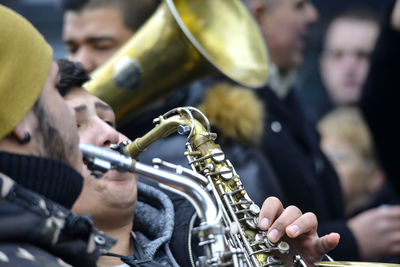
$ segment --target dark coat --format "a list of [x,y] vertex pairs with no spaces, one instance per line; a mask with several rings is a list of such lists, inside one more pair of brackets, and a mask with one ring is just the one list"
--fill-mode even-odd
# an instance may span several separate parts
[[370,128],[378,157],[389,179],[398,195],[400,195],[400,170],[398,160],[398,156],[400,149],[400,129],[398,121],[400,92],[399,87],[398,70],[398,66],[400,58],[400,32],[393,29],[390,24],[390,10],[388,10],[374,51],[371,58],[371,68],[363,92],[360,104],[364,116],[367,123]]
[[293,89],[284,99],[279,99],[271,89],[267,87],[259,91],[259,96],[265,101],[267,110],[264,138],[262,142],[262,150],[269,160],[278,179],[286,199],[285,205],[295,205],[305,212],[311,211],[317,215],[319,223],[318,231],[320,235],[332,232],[337,232],[341,234],[341,241],[337,248],[329,254],[336,260],[358,260],[358,253],[355,239],[346,225],[342,195],[338,177],[330,164],[319,148],[319,136],[317,132],[306,119]]
[[41,196],[14,183],[14,181],[6,176],[0,173],[0,250],[0,266],[67,266],[65,263],[75,266],[83,266],[85,267],[96,266],[96,261],[100,254],[100,249],[108,249],[116,242],[94,229],[92,222],[89,218],[75,215],[63,207]]

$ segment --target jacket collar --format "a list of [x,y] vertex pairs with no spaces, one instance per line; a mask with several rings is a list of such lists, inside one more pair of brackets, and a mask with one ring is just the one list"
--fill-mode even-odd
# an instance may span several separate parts
[[291,71],[287,74],[286,75],[282,75],[275,64],[271,64],[270,67],[269,74],[269,78],[268,85],[271,89],[277,96],[277,97],[281,99],[285,98],[288,94],[290,90],[294,85],[296,79],[296,75],[295,71]]
[[67,208],[71,208],[78,197],[81,191],[83,184],[83,176],[74,169],[65,163],[47,158],[28,155],[24,155],[4,152],[0,152],[0,171],[10,177],[19,185],[25,188],[33,191],[49,199],[62,205]]

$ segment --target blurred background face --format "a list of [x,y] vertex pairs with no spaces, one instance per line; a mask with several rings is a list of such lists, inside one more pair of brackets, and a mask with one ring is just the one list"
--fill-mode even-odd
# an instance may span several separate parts
[[378,33],[378,27],[375,23],[366,21],[343,18],[334,21],[328,30],[326,38],[325,47],[320,66],[322,79],[330,98],[335,105],[346,105],[356,103],[360,97],[362,87],[366,78],[369,68],[369,58],[370,54],[373,49]]
[[[101,222],[107,222],[112,218],[120,218],[123,216],[131,217],[135,208],[137,196],[137,177],[130,173],[122,173],[115,171],[109,171],[100,179],[93,178],[85,166],[83,173],[84,177],[84,185],[82,193],[72,208],[73,211],[79,214],[90,214],[92,215],[97,227],[101,228]],[[112,144],[117,144],[127,139],[127,138],[115,130],[115,118],[113,110],[104,102],[80,88],[75,88],[65,96],[66,101],[75,111],[76,121],[81,143],[88,143],[107,148]]]
[[344,196],[347,201],[352,198],[351,194],[355,194],[360,193],[357,191],[363,191],[363,186],[365,186],[366,174],[367,173],[364,169],[362,157],[355,147],[353,147],[350,143],[343,139],[334,135],[325,134],[322,139],[321,146],[323,151],[327,156],[333,165],[340,178],[342,188],[344,192]]
[[363,157],[358,149],[352,144],[346,140],[337,136],[325,133],[321,141],[321,148],[332,164],[339,177],[344,196],[346,213],[349,215],[358,208],[362,207],[374,193],[378,191],[382,186],[384,182],[384,177],[381,171],[371,159],[368,160]]
[[357,108],[353,107],[338,107],[326,115],[318,124],[318,129],[321,135],[321,148],[331,162],[339,177],[344,196],[346,212],[349,215],[356,209],[364,205],[372,195],[380,189],[385,180],[384,174],[381,170],[375,157],[373,145],[370,134],[361,114]]
[[281,72],[288,71],[295,67],[299,66],[303,60],[303,51],[305,47],[305,37],[307,37],[309,25],[317,21],[318,17],[318,13],[313,4],[307,0],[264,0],[264,4],[265,9],[254,12],[254,9],[252,10],[260,26],[262,32],[266,40],[270,55],[273,61]]
[[85,10],[79,13],[71,11],[67,12],[64,17],[63,39],[68,51],[68,59],[81,63],[89,73],[102,64],[108,59],[133,35],[133,31],[127,28],[124,24],[121,12],[118,9],[106,7],[108,8],[100,8]]

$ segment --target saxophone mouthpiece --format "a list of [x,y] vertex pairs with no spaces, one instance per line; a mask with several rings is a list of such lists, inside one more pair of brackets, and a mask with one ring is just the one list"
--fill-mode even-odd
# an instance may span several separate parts
[[101,178],[106,171],[112,170],[116,170],[122,172],[132,171],[135,163],[131,158],[119,152],[89,144],[80,144],[79,147],[82,152],[83,156],[83,160],[86,165],[91,172],[92,176],[96,178]]

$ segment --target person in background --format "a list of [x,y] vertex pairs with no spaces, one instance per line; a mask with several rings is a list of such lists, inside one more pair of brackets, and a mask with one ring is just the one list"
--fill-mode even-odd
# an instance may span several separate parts
[[399,96],[396,65],[400,56],[396,48],[399,43],[400,27],[400,1],[393,1],[393,7],[386,12],[381,27],[381,32],[371,59],[371,69],[364,88],[360,103],[361,110],[371,131],[379,159],[387,175],[397,192],[400,193],[400,183],[398,178],[400,174],[396,158],[396,156],[400,148],[399,135],[399,128],[393,116],[398,113],[397,108]]
[[126,41],[130,39],[133,35],[155,10],[159,4],[159,0],[86,0],[78,1],[62,0],[61,7],[64,11],[64,24],[62,37],[68,52],[68,58],[73,61],[80,62],[87,71],[91,72],[101,65],[115,53]]
[[[159,0],[82,0],[78,1],[70,0],[61,0],[61,7],[64,12],[64,20],[62,37],[68,53],[68,59],[76,62],[80,62],[89,73],[107,61],[119,48],[125,44],[154,12],[157,8],[160,2]],[[146,109],[135,117],[135,120],[123,125],[118,125],[118,129],[131,139],[141,136],[153,127],[152,121],[156,117],[166,112],[175,107],[179,106],[186,97],[186,93],[182,92],[177,92],[172,96],[161,101],[159,105]]]
[[318,129],[321,135],[321,145],[322,149],[335,168],[340,179],[341,185],[343,191],[346,216],[349,217],[368,203],[373,197],[382,187],[386,183],[385,175],[381,168],[375,155],[374,148],[368,127],[365,123],[359,110],[355,107],[339,107],[330,112],[319,121],[318,125]]
[[[187,243],[189,231],[185,223],[190,220],[194,210],[183,206],[175,210],[169,197],[157,189],[139,182],[136,176],[130,173],[121,173],[114,171],[107,172],[100,180],[92,178],[89,171],[84,167],[85,184],[82,193],[72,209],[79,214],[90,214],[96,226],[111,236],[118,239],[116,246],[97,263],[101,266],[118,266],[124,262],[129,265],[145,261],[156,266],[190,266],[189,255],[185,248],[190,247]],[[88,79],[87,74],[79,65],[66,61],[59,61],[61,73],[61,80],[59,88],[66,92],[65,97],[66,101],[75,111],[76,121],[81,143],[88,143],[107,148],[112,144],[118,144],[127,138],[115,129],[115,116],[111,107],[104,102],[81,88],[82,83]],[[267,230],[270,234],[275,232],[276,236],[271,235],[273,243],[287,234],[293,250],[302,255],[309,265],[321,259],[323,255],[335,246],[338,241],[338,234],[332,234],[319,238],[316,232],[317,221],[313,213],[302,214],[294,205],[283,209],[281,202],[276,198],[270,197],[264,202],[259,219],[261,229]],[[177,232],[183,232],[187,235],[176,239]],[[288,263],[293,259],[291,254],[284,258]],[[198,249],[194,253],[201,253]]]
[[329,101],[326,110],[319,111],[318,118],[322,117],[324,113],[337,106],[344,106],[357,105],[369,70],[370,60],[370,55],[374,47],[379,31],[379,21],[377,16],[373,11],[359,9],[355,9],[344,12],[335,17],[329,25],[327,29],[322,54],[320,60],[320,71],[322,79]]
[[[0,5],[0,77],[1,81],[0,90],[0,232],[0,266],[65,266],[69,264],[75,266],[96,266],[96,261],[100,254],[100,249],[104,251],[114,244],[113,240],[96,231],[88,218],[75,215],[69,211],[82,189],[83,179],[80,173],[82,166],[82,155],[78,147],[79,139],[72,109],[68,107],[56,88],[59,78],[58,67],[52,60],[52,50],[45,40],[30,23],[12,10]],[[94,237],[102,238],[104,243],[96,245]]]
[[[392,5],[385,13],[382,22],[380,32],[375,49],[372,54],[371,59],[371,68],[365,85],[363,91],[360,103],[360,108],[370,130],[375,144],[376,151],[382,167],[386,174],[388,180],[398,196],[400,195],[400,175],[397,156],[400,149],[399,128],[395,118],[398,113],[398,102],[399,96],[398,83],[398,74],[397,67],[400,57],[398,48],[400,44],[400,1],[396,0]],[[381,231],[382,239],[387,239],[391,242],[385,246],[390,252],[396,251],[399,256],[399,241],[392,235],[388,229],[398,228],[398,217],[400,213],[394,214],[388,213],[394,206],[384,206],[381,215],[391,217]],[[376,242],[370,238],[367,242]],[[366,254],[371,251],[365,251]]]
[[[400,211],[400,206],[393,206],[384,210],[379,208],[371,209],[358,214],[350,219],[345,218],[342,193],[338,176],[326,157],[321,150],[319,136],[314,126],[308,121],[300,104],[297,93],[294,89],[295,69],[303,62],[303,52],[308,31],[308,27],[318,19],[318,12],[310,1],[302,0],[295,1],[285,0],[251,0],[247,2],[250,10],[259,24],[269,49],[271,60],[275,66],[271,67],[269,84],[264,88],[257,91],[260,97],[264,101],[266,109],[266,117],[263,137],[261,148],[269,160],[278,179],[286,199],[285,204],[289,203],[297,206],[306,211],[313,211],[319,219],[318,233],[323,234],[333,231],[341,233],[341,243],[330,254],[335,260],[383,260],[389,256],[398,255],[400,247],[390,245],[400,241],[399,227],[381,229],[380,225],[391,224]],[[256,181],[253,186],[261,184]]]

